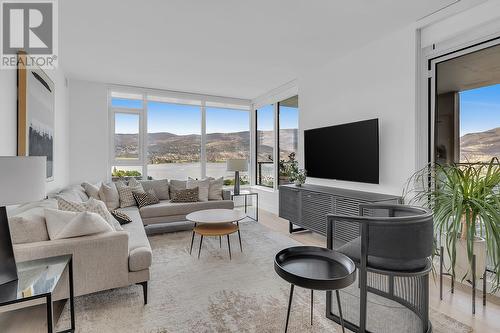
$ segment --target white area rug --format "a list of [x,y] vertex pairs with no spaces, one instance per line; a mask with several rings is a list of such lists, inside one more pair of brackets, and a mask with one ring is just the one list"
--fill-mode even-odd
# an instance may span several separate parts
[[[76,320],[78,332],[131,332],[166,333],[199,332],[282,332],[284,327],[289,289],[289,285],[275,274],[273,266],[274,255],[283,248],[300,244],[285,235],[270,230],[254,222],[241,223],[243,246],[243,254],[239,251],[237,234],[231,236],[232,258],[230,262],[227,250],[227,240],[223,239],[221,249],[218,238],[204,238],[200,260],[196,256],[200,238],[196,238],[192,256],[189,255],[190,231],[156,235],[150,237],[153,253],[153,263],[149,288],[149,305],[143,306],[142,287],[134,286],[107,291],[76,298]],[[296,287],[290,322],[289,332],[335,332],[336,324],[325,317],[325,292],[315,292],[314,326],[310,325],[309,301],[310,291]],[[471,328],[448,317],[436,313],[430,315],[435,327],[434,332],[471,332]],[[57,325],[64,328],[69,318],[66,310]]]

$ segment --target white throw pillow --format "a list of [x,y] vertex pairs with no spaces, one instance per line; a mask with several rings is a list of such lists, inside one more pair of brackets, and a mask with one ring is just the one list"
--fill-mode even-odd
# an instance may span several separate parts
[[198,187],[199,192],[199,201],[208,201],[209,197],[209,193],[210,179],[206,178],[206,179],[199,180],[195,180],[195,179],[189,177],[186,186],[187,189],[193,189],[197,187]]
[[223,200],[222,192],[224,183],[224,181],[223,177],[221,177],[216,179],[212,178],[208,178],[210,179],[209,190],[208,199],[211,200]]
[[[49,240],[46,224],[44,211],[47,207],[35,207],[33,208],[8,218],[12,242],[14,244],[30,243]],[[57,208],[57,204],[55,204],[50,208]]]
[[51,240],[83,236],[113,231],[109,224],[98,214],[90,212],[76,212],[64,211],[53,209],[45,209],[45,217],[49,236]]
[[84,189],[89,198],[93,198],[98,200],[100,199],[99,194],[100,184],[92,184],[88,182],[83,182],[81,185]]
[[87,201],[82,203],[69,201],[59,198],[58,201],[58,205],[60,210],[76,212],[80,212],[87,211],[99,214],[114,230],[118,231],[122,231],[123,229],[119,223],[111,214],[108,210],[106,206],[102,201],[91,198]]
[[120,207],[119,196],[115,183],[109,183],[107,184],[103,183],[100,188],[99,191],[99,199],[104,202],[109,210],[113,210],[118,208]]

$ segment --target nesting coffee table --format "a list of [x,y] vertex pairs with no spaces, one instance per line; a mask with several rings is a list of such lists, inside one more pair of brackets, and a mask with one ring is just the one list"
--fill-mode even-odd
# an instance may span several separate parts
[[245,218],[246,214],[238,210],[224,209],[210,209],[206,210],[203,210],[191,213],[186,216],[187,220],[195,223],[192,234],[190,249],[190,255],[192,252],[195,234],[200,234],[200,242],[198,254],[198,259],[200,256],[204,236],[218,236],[219,238],[220,247],[222,247],[222,236],[227,236],[229,255],[231,261],[231,251],[229,234],[238,233],[240,248],[241,252],[242,250],[241,236],[239,228],[239,221]]

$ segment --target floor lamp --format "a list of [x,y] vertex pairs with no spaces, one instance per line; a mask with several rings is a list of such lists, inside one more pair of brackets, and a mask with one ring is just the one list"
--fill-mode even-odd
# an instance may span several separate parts
[[231,172],[235,172],[235,174],[234,195],[239,195],[240,193],[240,181],[239,172],[243,172],[248,170],[248,163],[246,159],[229,159],[231,160],[227,160],[227,171]]
[[40,200],[45,197],[46,173],[46,157],[0,156],[0,257],[0,285],[17,280],[17,271],[12,244],[7,214],[5,206],[25,203]]

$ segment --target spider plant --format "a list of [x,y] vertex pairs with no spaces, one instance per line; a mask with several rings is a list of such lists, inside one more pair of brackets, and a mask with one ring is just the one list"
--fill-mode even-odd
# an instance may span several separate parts
[[492,286],[493,291],[497,291],[500,286],[500,166],[498,158],[493,158],[487,163],[448,164],[448,165],[431,164],[416,172],[409,180],[403,194],[403,198],[410,204],[419,204],[429,207],[434,213],[434,224],[437,235],[445,235],[447,252],[450,259],[452,273],[455,277],[455,267],[457,259],[457,241],[461,238],[466,244],[468,263],[471,268],[474,245],[474,241],[479,237],[484,238],[488,255],[496,273]]

